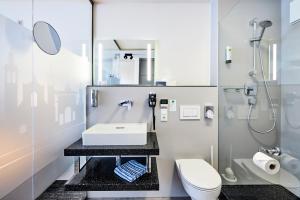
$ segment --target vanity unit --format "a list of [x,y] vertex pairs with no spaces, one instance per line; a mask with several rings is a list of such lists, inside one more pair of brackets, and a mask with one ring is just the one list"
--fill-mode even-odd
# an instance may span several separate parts
[[[156,133],[150,132],[147,135],[147,143],[144,145],[102,145],[84,146],[81,138],[64,150],[64,155],[74,157],[74,166],[75,174],[65,185],[65,190],[68,191],[132,191],[159,190],[159,183],[156,158],[159,154],[159,148]],[[117,165],[124,163],[132,159],[133,159],[147,166],[147,173],[132,183],[126,182],[114,174],[114,170]],[[84,163],[80,162],[85,159]]]

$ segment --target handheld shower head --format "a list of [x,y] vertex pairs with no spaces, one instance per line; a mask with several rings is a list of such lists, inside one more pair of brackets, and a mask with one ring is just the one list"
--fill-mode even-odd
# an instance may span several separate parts
[[258,41],[262,41],[260,40],[262,39],[266,28],[273,26],[272,25],[272,21],[268,20],[263,20],[265,21],[261,21],[259,24],[261,27],[262,28],[261,33],[258,39]]
[[266,21],[262,21],[258,24],[263,28],[267,28],[272,26],[272,21],[268,20],[264,20]]

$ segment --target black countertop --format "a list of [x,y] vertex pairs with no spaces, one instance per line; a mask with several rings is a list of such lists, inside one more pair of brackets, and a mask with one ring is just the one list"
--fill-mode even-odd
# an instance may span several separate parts
[[74,143],[64,150],[64,155],[67,156],[104,156],[125,155],[159,155],[159,147],[157,139],[156,133],[151,132],[147,134],[147,144],[145,145],[115,145],[93,146],[86,146],[82,145],[82,139],[80,139]]
[[[116,165],[114,158],[91,158],[83,168],[81,171],[65,184],[65,190],[68,191],[138,191],[159,190],[159,182],[157,169],[156,158],[152,158],[151,166],[152,172],[144,175],[135,181],[131,183],[125,181],[113,173]],[[132,158],[136,160],[141,163],[145,162],[144,158]],[[131,158],[125,158],[124,162]]]

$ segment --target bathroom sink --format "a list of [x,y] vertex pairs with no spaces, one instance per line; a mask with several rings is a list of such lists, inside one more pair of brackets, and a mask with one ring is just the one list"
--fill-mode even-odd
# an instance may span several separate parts
[[103,124],[97,124],[84,131],[82,134],[83,145],[87,146],[102,145],[145,145],[147,142],[147,123],[107,123]]

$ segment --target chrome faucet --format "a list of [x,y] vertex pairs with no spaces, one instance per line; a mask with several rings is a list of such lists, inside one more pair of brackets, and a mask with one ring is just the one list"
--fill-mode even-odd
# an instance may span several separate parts
[[131,109],[133,105],[133,101],[131,100],[123,100],[119,102],[121,103],[117,104],[121,107],[127,107],[127,110],[131,110]]
[[98,107],[98,92],[99,94],[98,90],[94,89],[91,89],[90,94],[90,98],[91,106],[94,107]]
[[276,156],[280,156],[281,154],[281,149],[278,147],[276,147],[269,149],[262,147],[260,147],[260,151],[263,152],[264,152],[270,155]]

